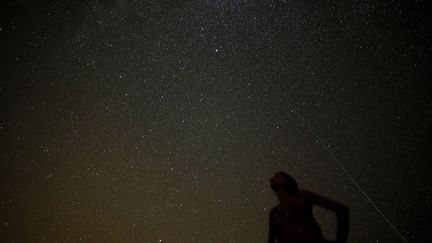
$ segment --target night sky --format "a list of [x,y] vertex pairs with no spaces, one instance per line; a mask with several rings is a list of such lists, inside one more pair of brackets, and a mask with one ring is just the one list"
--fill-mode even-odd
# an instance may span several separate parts
[[[269,211],[277,202],[269,186],[269,179],[280,169],[296,177],[301,187],[342,202],[350,207],[351,219],[349,242],[390,242],[426,242],[430,237],[429,219],[432,215],[432,165],[427,159],[431,152],[432,92],[428,63],[432,51],[428,26],[430,9],[425,0],[402,4],[393,1],[231,0],[179,0],[41,1],[2,1],[0,18],[1,60],[0,101],[0,236],[3,242],[256,242],[266,242]],[[316,216],[326,236],[331,239],[335,237],[335,215],[316,207]],[[377,206],[403,237],[398,234],[373,206]],[[349,175],[358,183],[373,203],[356,186]]]

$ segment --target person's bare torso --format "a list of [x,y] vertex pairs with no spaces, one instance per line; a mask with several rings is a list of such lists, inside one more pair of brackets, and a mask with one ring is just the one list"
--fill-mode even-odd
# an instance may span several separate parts
[[301,192],[280,202],[280,204],[272,209],[270,221],[276,232],[278,243],[289,242],[318,242],[324,240],[319,226],[313,216],[312,208],[312,204],[308,202],[307,197]]

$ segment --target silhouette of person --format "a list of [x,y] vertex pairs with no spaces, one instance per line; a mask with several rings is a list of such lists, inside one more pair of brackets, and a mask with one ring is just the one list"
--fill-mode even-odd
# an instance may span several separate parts
[[[298,185],[294,178],[284,172],[278,172],[270,179],[271,187],[275,193],[276,197],[278,198],[279,204],[271,209],[269,221],[269,232],[268,243],[302,243],[319,243],[328,242],[345,243],[347,239],[349,223],[349,211],[348,207],[338,202],[326,198],[309,191],[299,189]],[[337,221],[337,234],[336,241],[331,241],[324,239],[319,225],[313,216],[312,205],[317,205],[335,212]]]

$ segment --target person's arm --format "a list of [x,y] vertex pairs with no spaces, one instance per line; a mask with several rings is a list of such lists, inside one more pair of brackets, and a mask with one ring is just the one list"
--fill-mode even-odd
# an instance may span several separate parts
[[268,239],[268,243],[275,243],[276,239],[276,236],[274,224],[274,208],[270,211],[269,220],[269,230]]
[[308,199],[311,203],[322,207],[335,212],[337,221],[337,232],[336,243],[345,243],[347,240],[349,224],[349,208],[343,204],[338,202],[321,196],[312,192],[308,191],[301,191]]

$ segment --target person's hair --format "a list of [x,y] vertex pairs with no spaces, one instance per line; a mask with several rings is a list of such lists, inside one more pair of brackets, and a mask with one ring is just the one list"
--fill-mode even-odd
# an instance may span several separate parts
[[275,176],[282,176],[284,179],[286,183],[285,186],[285,190],[290,193],[298,193],[299,191],[299,187],[296,181],[292,176],[285,172],[281,171],[278,171]]

